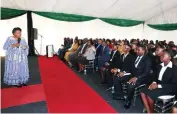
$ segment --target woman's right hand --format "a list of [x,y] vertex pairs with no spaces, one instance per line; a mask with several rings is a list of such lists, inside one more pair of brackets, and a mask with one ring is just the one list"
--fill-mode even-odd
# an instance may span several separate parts
[[15,47],[19,47],[21,45],[18,43],[14,44],[12,44],[13,49]]

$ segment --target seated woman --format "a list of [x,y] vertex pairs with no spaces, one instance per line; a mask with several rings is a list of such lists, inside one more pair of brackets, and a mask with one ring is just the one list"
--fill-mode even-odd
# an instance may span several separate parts
[[78,54],[81,50],[83,44],[83,40],[81,39],[79,39],[79,46],[75,52],[71,53],[68,57],[68,62],[70,67],[74,66],[72,65],[72,61],[75,57],[77,54],[78,56]]
[[162,63],[159,65],[158,65],[156,70],[153,76],[151,81],[152,83],[146,88],[142,91],[141,96],[143,102],[146,109],[148,113],[153,113],[154,107],[154,102],[157,101],[159,96],[164,95],[174,95],[176,93],[177,87],[177,66],[175,65],[171,62],[172,56],[172,55],[171,51],[169,51],[165,50],[163,55],[162,55],[160,59],[161,59]]
[[79,40],[77,39],[75,39],[73,44],[70,50],[69,50],[65,53],[65,57],[64,57],[67,62],[68,62],[68,58],[70,54],[76,51],[79,46]]
[[81,57],[78,57],[76,61],[78,62],[79,66],[79,72],[83,71],[83,69],[82,65],[88,65],[89,64],[89,60],[94,60],[95,59],[96,51],[96,50],[94,46],[93,47],[94,43],[92,40],[88,40],[87,44],[88,46],[88,47],[85,52]]
[[106,42],[107,46],[109,47],[110,51],[111,52],[113,48],[113,43],[112,45],[111,40],[107,39]]

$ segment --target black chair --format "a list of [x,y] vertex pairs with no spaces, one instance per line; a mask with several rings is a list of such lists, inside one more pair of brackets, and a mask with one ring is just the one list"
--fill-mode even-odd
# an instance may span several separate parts
[[155,101],[154,107],[154,111],[157,113],[171,113],[172,111],[172,109],[174,105],[175,99],[175,95],[166,95],[158,97],[158,99],[159,100]]
[[[135,88],[134,94],[133,97],[133,106],[135,106],[136,101],[136,97],[140,95],[141,90],[145,87],[145,84],[143,84]],[[126,97],[127,91],[127,82],[123,83],[122,84],[122,90],[124,94],[125,99],[127,96]]]
[[93,72],[95,72],[94,68],[95,70],[95,65],[94,61],[96,60],[89,60],[89,64],[88,65],[84,65],[84,74],[86,75],[87,74],[87,70],[88,68],[92,68],[93,70]]

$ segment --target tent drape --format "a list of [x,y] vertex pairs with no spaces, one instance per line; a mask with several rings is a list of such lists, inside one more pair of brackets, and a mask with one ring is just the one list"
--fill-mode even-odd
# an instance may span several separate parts
[[166,31],[177,30],[177,23],[172,23],[174,24],[160,24],[154,25],[148,24],[148,26],[155,29],[160,30]]
[[[52,12],[38,12],[34,11],[33,13],[49,18],[62,21],[74,22],[78,22],[89,21],[95,19],[99,19],[107,23],[118,26],[125,27],[136,26],[136,25],[144,23],[144,21],[140,21],[124,19],[116,19],[104,18],[100,18],[88,16],[77,15],[73,14],[58,13]],[[23,15],[24,14],[28,11],[22,10],[13,9],[7,8],[2,8],[1,6],[1,19],[8,19]],[[159,30],[168,31],[173,30],[177,30],[177,23],[172,23],[170,24],[157,24],[151,25],[153,24],[148,24],[149,27]]]
[[20,16],[26,13],[28,11],[22,10],[13,9],[5,8],[1,8],[0,12],[1,10],[1,17],[2,21],[4,19],[9,19]]
[[46,17],[57,20],[63,21],[74,22],[78,22],[89,21],[97,18],[93,17],[85,16],[70,14],[59,13],[49,12],[33,12],[36,14]]
[[144,23],[144,21],[137,21],[133,20],[119,19],[110,19],[104,18],[100,18],[101,20],[105,22],[110,24],[119,26],[124,27],[128,27],[133,26]]

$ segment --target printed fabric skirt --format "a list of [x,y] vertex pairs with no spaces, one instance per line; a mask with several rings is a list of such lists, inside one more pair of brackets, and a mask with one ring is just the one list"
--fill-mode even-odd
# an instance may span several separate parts
[[143,89],[142,92],[143,93],[150,97],[153,101],[157,101],[159,96],[168,95],[174,95],[174,93],[170,90],[165,89],[161,88],[156,88],[158,89],[149,90],[147,87]]

